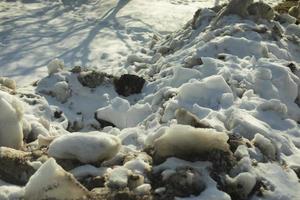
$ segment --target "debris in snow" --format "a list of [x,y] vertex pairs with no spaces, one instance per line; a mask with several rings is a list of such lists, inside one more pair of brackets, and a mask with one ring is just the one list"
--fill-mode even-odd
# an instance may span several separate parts
[[300,3],[299,1],[297,6],[295,6],[291,7],[288,11],[289,15],[290,15],[296,18],[300,19]]
[[253,0],[245,0],[247,1],[241,0],[232,0],[230,1],[229,1],[228,5],[217,13],[217,15],[213,22],[213,26],[217,25],[217,24],[221,18],[227,15],[233,15],[233,14],[237,15],[241,17],[247,17],[249,14],[247,8],[248,10],[249,5],[253,3]]
[[25,152],[5,147],[0,147],[0,179],[4,180],[10,183],[21,185],[25,185],[28,181],[30,177],[34,174],[35,170],[30,164],[30,162],[32,155],[30,152]]
[[126,97],[131,95],[140,93],[143,88],[144,84],[145,84],[145,80],[141,77],[135,75],[129,74],[125,74],[120,77],[121,78],[116,78],[114,81],[114,83],[115,89],[118,94]]
[[248,8],[247,7],[249,15],[254,15],[256,19],[263,19],[270,20],[274,19],[275,15],[274,9],[270,6],[267,4],[263,2],[256,2],[251,4],[250,4]]
[[95,88],[103,83],[109,76],[107,74],[93,70],[89,71],[84,71],[80,72],[78,76],[78,80],[83,86],[91,88]]
[[164,185],[166,188],[165,194],[164,192],[165,199],[171,199],[175,197],[188,197],[192,195],[196,196],[200,195],[201,192],[205,190],[206,186],[202,179],[203,179],[200,173],[193,169],[186,168],[182,168],[182,169],[178,168],[168,177],[164,180]]

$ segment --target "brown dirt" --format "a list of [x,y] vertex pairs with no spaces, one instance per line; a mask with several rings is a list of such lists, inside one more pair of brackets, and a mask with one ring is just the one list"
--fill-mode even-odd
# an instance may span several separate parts
[[292,6],[296,6],[298,2],[298,0],[287,0],[285,1],[280,3],[274,7],[275,11],[277,11],[279,13],[288,13],[288,11]]

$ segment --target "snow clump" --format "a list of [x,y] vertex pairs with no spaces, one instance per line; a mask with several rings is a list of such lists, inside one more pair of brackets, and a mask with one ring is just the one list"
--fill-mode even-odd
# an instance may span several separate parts
[[227,134],[223,132],[218,132],[212,129],[206,129],[194,128],[190,126],[184,125],[174,125],[169,128],[166,131],[163,135],[154,141],[155,155],[160,158],[165,158],[173,156],[180,157],[185,157],[189,155],[200,155],[209,152],[213,150],[221,150],[226,152],[229,151],[229,146],[226,141],[229,139]]
[[72,133],[60,136],[53,141],[49,146],[48,154],[54,158],[67,159],[74,159],[78,160],[83,163],[91,163],[99,161],[109,160],[117,154],[121,146],[119,138],[115,136],[100,132],[96,131],[85,133]]
[[49,75],[59,72],[59,71],[63,70],[64,66],[64,62],[61,60],[56,58],[56,59],[53,60],[48,63],[47,67],[48,71],[48,75]]

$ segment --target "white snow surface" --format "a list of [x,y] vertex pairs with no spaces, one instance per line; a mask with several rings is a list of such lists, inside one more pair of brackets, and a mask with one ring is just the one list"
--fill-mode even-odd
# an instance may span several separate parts
[[[40,134],[45,141],[50,143],[48,153],[55,158],[68,159],[76,159],[83,164],[70,171],[76,178],[81,179],[87,176],[108,176],[108,186],[127,187],[130,173],[136,173],[146,177],[149,171],[165,174],[176,172],[177,168],[188,167],[197,170],[203,177],[206,187],[201,194],[180,199],[213,199],[228,200],[232,198],[227,193],[218,189],[218,184],[210,175],[212,163],[205,161],[192,162],[169,156],[182,155],[184,150],[194,149],[190,145],[204,144],[196,148],[201,149],[210,143],[203,139],[203,129],[197,130],[187,125],[179,125],[175,116],[176,110],[180,108],[189,111],[201,121],[210,126],[213,134],[219,133],[221,139],[212,144],[223,150],[228,148],[226,141],[229,133],[240,136],[244,139],[233,155],[237,158],[237,163],[227,174],[227,183],[237,189],[241,183],[244,189],[242,194],[253,200],[296,199],[300,197],[299,188],[300,150],[300,48],[299,25],[280,24],[280,22],[246,19],[231,15],[223,17],[217,27],[210,28],[210,22],[216,14],[213,10],[205,8],[199,13],[199,22],[194,30],[189,24],[185,25],[193,16],[198,7],[210,6],[224,1],[161,0],[145,1],[140,0],[100,1],[95,0],[79,1],[45,1],[33,0],[26,3],[21,1],[10,2],[0,1],[0,76],[13,77],[19,85],[13,96],[21,101],[24,107],[22,118],[17,118],[14,108],[11,104],[11,96],[4,92],[0,93],[0,100],[14,121],[22,125],[24,140],[36,140]],[[0,181],[0,199],[15,199],[43,193],[43,187],[53,183],[71,192],[75,189],[81,195],[86,194],[68,179],[71,175],[65,171],[51,158],[39,168],[24,188]],[[83,87],[78,80],[78,74],[66,70],[77,65],[86,66],[114,75],[128,73],[138,75],[147,80],[140,94],[124,97],[116,93],[112,82],[104,82],[96,88]],[[156,145],[165,138],[167,142],[167,157],[162,164],[156,165],[138,156],[123,162],[115,162],[121,154],[135,155],[148,146],[160,151],[162,145]],[[258,181],[263,184],[262,197],[250,191]],[[136,188],[136,193],[147,193],[152,187],[147,182]],[[111,159],[112,166],[93,166],[93,162]],[[95,116],[116,126],[101,127]],[[62,194],[62,190],[58,189],[51,193],[46,193],[47,197],[57,197]],[[27,85],[38,79],[42,79],[34,86]],[[65,66],[62,70],[62,62],[56,62],[56,58],[61,59]],[[0,124],[6,124],[5,120],[0,117]],[[28,147],[35,148],[33,141]],[[200,141],[195,144],[194,138]],[[274,27],[282,33],[274,31]],[[47,64],[50,73],[48,77]]]

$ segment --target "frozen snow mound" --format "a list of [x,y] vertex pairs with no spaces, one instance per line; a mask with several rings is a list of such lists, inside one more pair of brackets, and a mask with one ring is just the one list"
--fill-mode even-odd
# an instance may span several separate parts
[[111,104],[106,107],[98,109],[96,113],[98,119],[104,120],[112,123],[119,128],[124,129],[122,128],[132,127],[136,126],[152,113],[152,109],[148,103],[144,104],[136,104],[132,106],[130,106],[129,102],[125,99],[119,98],[121,97],[115,97],[111,102]]
[[229,151],[229,145],[226,143],[229,138],[227,134],[223,132],[218,132],[213,129],[208,129],[194,128],[190,126],[186,125],[174,125],[169,127],[162,136],[155,140],[153,145],[155,150],[155,155],[159,158],[165,158],[173,156],[178,157],[185,157],[191,155],[200,155],[209,152],[213,150],[221,150],[226,152]]
[[0,118],[0,146],[4,146],[9,147],[16,149],[20,149],[22,147],[23,143],[23,132],[22,128],[23,108],[22,103],[15,97],[7,93],[0,91],[0,113],[1,111]]
[[66,159],[74,159],[78,160],[83,163],[92,163],[100,161],[108,160],[115,156],[118,152],[121,146],[121,143],[118,137],[104,133],[96,131],[91,131],[93,132],[81,133],[80,132],[63,135],[54,140],[49,146],[48,153],[51,156],[55,158]]
[[28,182],[25,187],[25,192],[24,199],[27,200],[55,199],[76,200],[84,199],[88,199],[88,190],[81,185],[74,177],[73,175],[67,172],[61,167],[57,164],[53,158],[51,158],[45,162],[31,178]]

